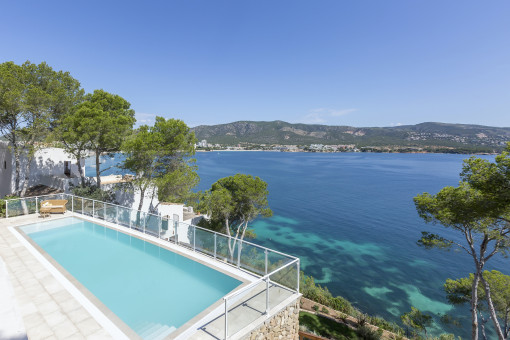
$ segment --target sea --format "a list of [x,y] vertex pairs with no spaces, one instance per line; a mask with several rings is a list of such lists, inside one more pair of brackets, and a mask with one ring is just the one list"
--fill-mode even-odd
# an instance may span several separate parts
[[[294,153],[272,152],[212,152],[196,153],[200,183],[196,190],[206,190],[218,179],[238,173],[248,174],[259,177],[268,183],[269,204],[274,214],[271,218],[258,219],[249,225],[256,233],[256,243],[300,257],[302,270],[315,278],[315,282],[326,287],[335,295],[343,296],[364,312],[400,323],[400,316],[414,307],[433,316],[436,321],[430,329],[431,335],[448,332],[467,337],[470,333],[469,307],[452,307],[446,300],[443,285],[446,279],[464,277],[473,271],[473,260],[461,250],[444,251],[423,249],[416,244],[423,231],[430,231],[462,242],[461,236],[439,225],[426,224],[417,214],[412,198],[423,192],[436,193],[445,186],[458,184],[463,162],[470,155],[432,154],[363,153]],[[496,257],[488,262],[486,269],[496,269],[510,275],[508,258]],[[438,321],[442,314],[449,314],[461,320],[461,327],[444,325]],[[122,159],[122,155],[103,159],[103,167],[113,166]],[[94,176],[93,161],[88,159],[86,175]],[[118,173],[115,167],[106,173]],[[492,160],[495,156],[478,156]]]

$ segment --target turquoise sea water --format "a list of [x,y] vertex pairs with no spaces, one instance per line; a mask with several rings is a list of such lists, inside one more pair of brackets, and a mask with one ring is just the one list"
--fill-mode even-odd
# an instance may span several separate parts
[[[471,257],[455,250],[446,254],[437,250],[425,250],[415,245],[423,230],[432,230],[454,238],[459,237],[442,227],[424,224],[416,212],[412,198],[419,193],[426,192],[435,193],[446,185],[457,185],[464,155],[426,154],[381,154],[347,153],[327,154],[251,152],[211,152],[196,154],[201,180],[200,189],[206,189],[219,178],[238,173],[246,173],[261,177],[268,183],[270,205],[274,212],[273,218],[257,220],[252,226],[258,236],[256,242],[300,257],[303,271],[331,290],[333,294],[345,296],[363,311],[395,321],[412,306],[431,314],[449,313],[470,320],[467,308],[452,308],[446,301],[442,286],[446,278],[464,277],[473,270]],[[508,260],[496,258],[487,266],[510,274]],[[470,331],[465,322],[461,329],[435,325],[435,332],[448,331],[465,336]]]
[[[446,301],[442,286],[446,278],[464,277],[472,270],[472,260],[463,253],[456,251],[447,253],[437,250],[425,250],[415,245],[422,231],[429,230],[454,238],[459,236],[440,226],[427,225],[417,215],[412,198],[422,192],[435,193],[446,185],[457,185],[463,161],[468,155],[425,154],[317,153],[232,152],[209,152],[196,154],[201,182],[198,189],[207,189],[217,179],[237,173],[245,173],[258,176],[268,182],[270,206],[274,212],[273,218],[257,220],[252,226],[258,236],[256,242],[300,257],[303,270],[331,290],[334,295],[343,295],[363,311],[395,321],[400,321],[399,316],[414,306],[430,314],[450,313],[464,319],[464,326],[458,330],[436,325],[435,333],[443,330],[466,336],[469,330],[465,322],[470,319],[468,308],[452,308]],[[493,258],[486,269],[496,269],[510,275],[508,259]]]
[[[240,281],[187,258],[126,234],[76,218],[67,218],[60,220],[39,223],[22,228],[30,237],[124,322],[140,335],[150,337],[151,333],[159,331],[170,333],[211,305],[239,285]],[[48,226],[54,228],[45,230]]]

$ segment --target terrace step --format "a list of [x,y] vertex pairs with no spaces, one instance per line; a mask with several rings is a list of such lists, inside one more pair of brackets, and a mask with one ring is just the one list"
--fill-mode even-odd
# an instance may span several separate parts
[[143,327],[139,328],[137,332],[143,339],[148,340],[159,340],[163,339],[177,329],[173,326],[164,325],[157,323],[145,323]]

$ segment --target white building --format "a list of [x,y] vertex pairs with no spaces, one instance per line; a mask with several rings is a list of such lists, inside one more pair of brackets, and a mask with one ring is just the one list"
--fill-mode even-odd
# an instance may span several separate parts
[[[66,191],[68,191],[70,183],[77,184],[80,182],[79,175],[78,166],[75,158],[59,148],[45,148],[37,151],[31,165],[28,187],[40,184]],[[15,168],[15,158],[7,142],[0,141],[0,198],[15,192],[15,181],[16,177]],[[23,156],[21,160],[20,188],[25,177],[24,171],[27,159]],[[83,158],[80,163],[84,172],[85,162]]]

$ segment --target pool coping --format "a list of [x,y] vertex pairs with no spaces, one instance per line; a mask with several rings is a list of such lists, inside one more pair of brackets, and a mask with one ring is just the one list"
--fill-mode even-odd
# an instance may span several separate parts
[[[19,228],[36,223],[32,221],[8,227],[11,232],[66,289],[96,320],[102,326],[115,338],[134,339],[142,339],[139,335],[126,324],[113,312],[107,307],[93,294]],[[210,258],[204,254],[194,252],[183,247],[160,239],[145,233],[84,215],[73,213],[73,214],[51,218],[55,220],[72,217],[91,222],[137,238],[163,248],[213,269],[238,280],[242,283],[234,289],[226,294],[239,290],[257,279],[255,275],[248,273],[229,264]],[[222,297],[168,335],[165,339],[174,339],[184,334],[196,331],[209,320],[218,316],[218,310],[223,304],[223,297]],[[236,271],[239,275],[232,273]]]

